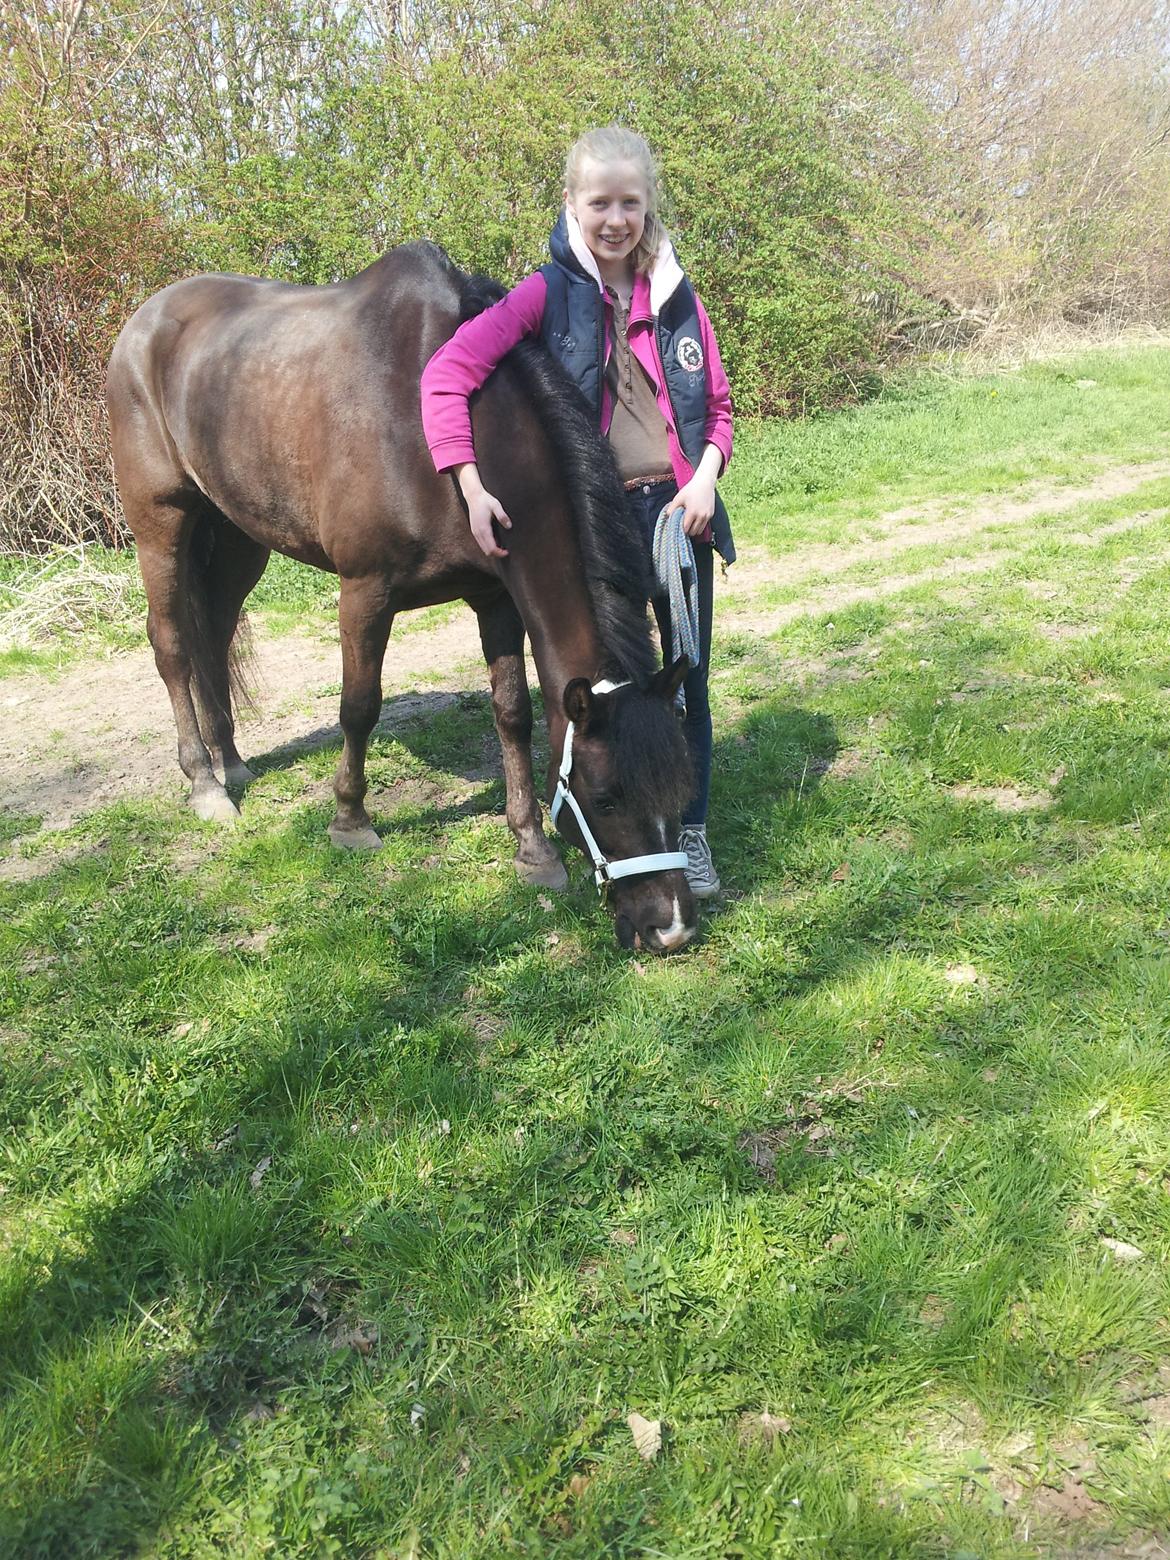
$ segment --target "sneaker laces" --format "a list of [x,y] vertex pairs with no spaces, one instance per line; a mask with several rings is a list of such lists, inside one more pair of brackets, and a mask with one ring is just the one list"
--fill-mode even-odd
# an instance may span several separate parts
[[693,869],[704,872],[713,872],[713,862],[709,845],[704,831],[701,826],[683,826],[680,831],[680,846],[686,853]]

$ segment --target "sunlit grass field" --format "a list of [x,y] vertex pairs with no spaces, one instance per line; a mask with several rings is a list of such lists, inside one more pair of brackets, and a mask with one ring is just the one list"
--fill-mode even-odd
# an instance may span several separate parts
[[[967,544],[916,548],[841,571],[887,593],[768,629],[768,610],[801,597],[784,577],[806,545],[865,537],[881,514],[921,502],[984,506],[1025,484],[1084,486],[1109,465],[1170,459],[1170,351],[1149,348],[965,380],[908,379],[873,404],[824,422],[746,430],[727,492],[747,554],[776,561],[753,620],[716,631],[716,767],[710,832],[727,892],[706,911],[702,945],[671,961],[621,953],[581,860],[568,896],[546,900],[514,879],[500,780],[478,781],[491,710],[479,691],[377,743],[369,767],[385,849],[373,858],[332,852],[324,836],[334,749],[259,767],[239,829],[221,835],[164,801],[107,810],[54,837],[0,812],[0,848],[33,861],[40,875],[0,886],[0,1553],[19,1555],[578,1557],[1154,1555],[1170,1524],[1170,792],[1170,477],[1001,528],[980,573],[935,577]],[[275,568],[261,611],[325,614],[335,581]],[[661,1449],[641,1457],[626,1416],[660,1422]],[[379,814],[376,795],[401,782],[402,805]],[[130,616],[90,632],[141,635]]]

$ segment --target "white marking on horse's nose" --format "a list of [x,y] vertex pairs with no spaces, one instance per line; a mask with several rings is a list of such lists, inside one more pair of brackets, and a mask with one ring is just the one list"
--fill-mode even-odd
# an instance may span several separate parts
[[687,926],[683,920],[679,901],[677,897],[673,900],[673,917],[669,927],[656,929],[656,936],[661,947],[667,950],[671,950],[684,946],[695,937],[697,930],[695,926]]

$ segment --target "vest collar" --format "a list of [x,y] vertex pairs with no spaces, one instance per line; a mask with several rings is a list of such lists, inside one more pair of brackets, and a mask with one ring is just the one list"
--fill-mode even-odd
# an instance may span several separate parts
[[554,259],[571,270],[592,280],[600,292],[604,293],[604,284],[595,258],[586,243],[575,215],[565,205],[562,209],[550,239],[550,250]]
[[652,316],[657,317],[683,281],[684,274],[669,238],[664,237],[654,261],[649,277],[649,309]]

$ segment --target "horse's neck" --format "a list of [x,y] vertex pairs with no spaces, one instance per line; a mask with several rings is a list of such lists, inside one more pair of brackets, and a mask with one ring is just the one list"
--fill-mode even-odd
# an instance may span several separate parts
[[579,557],[553,561],[537,556],[516,559],[515,570],[509,584],[525,623],[542,692],[549,729],[554,733],[564,725],[563,696],[566,684],[579,676],[595,682],[603,659],[601,642]]

